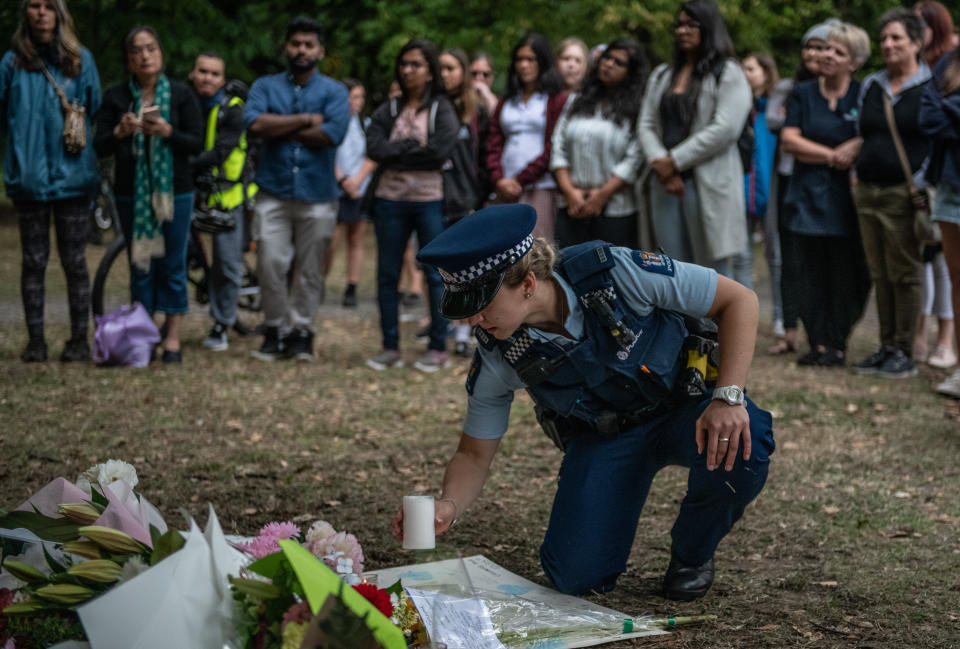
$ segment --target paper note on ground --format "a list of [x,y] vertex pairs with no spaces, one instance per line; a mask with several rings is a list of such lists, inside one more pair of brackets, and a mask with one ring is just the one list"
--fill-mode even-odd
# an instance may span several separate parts
[[488,611],[483,602],[477,599],[460,597],[411,588],[405,589],[415,605],[426,628],[430,630],[433,641],[443,643],[450,649],[505,649],[503,644],[498,640]]
[[[470,592],[483,603],[490,615],[493,627],[504,646],[510,649],[570,649],[593,646],[635,637],[659,635],[667,632],[655,627],[644,628],[642,620],[600,605],[544,587],[513,573],[482,556],[478,555],[462,559],[453,559],[374,571],[382,588],[400,580],[404,587],[459,595]],[[634,633],[622,634],[623,618],[635,618]]]

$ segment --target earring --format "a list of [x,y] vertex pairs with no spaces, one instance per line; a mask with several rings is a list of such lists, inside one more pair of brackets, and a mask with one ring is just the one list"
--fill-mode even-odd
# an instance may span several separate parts
[[531,293],[525,293],[524,297],[526,298],[524,299],[529,299],[533,296],[532,295]]

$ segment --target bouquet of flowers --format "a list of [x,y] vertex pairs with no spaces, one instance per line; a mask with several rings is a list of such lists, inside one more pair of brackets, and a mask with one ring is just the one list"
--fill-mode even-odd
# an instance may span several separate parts
[[331,649],[400,648],[426,641],[423,626],[413,606],[401,591],[399,583],[386,590],[364,580],[362,550],[354,535],[337,531],[326,521],[316,521],[301,538],[301,530],[291,522],[275,522],[262,528],[258,536],[242,546],[255,559],[239,576],[230,578],[238,607],[241,611],[240,634],[244,641],[243,649],[294,649],[321,644]]
[[123,462],[112,460],[88,470],[73,484],[61,478],[52,482],[12,513],[0,512],[0,535],[3,553],[0,574],[8,586],[0,590],[0,644],[5,648],[43,648],[64,640],[83,640],[86,636],[75,612],[78,606],[144,571],[184,546],[184,537],[174,529],[169,531],[156,509],[131,491],[138,481],[134,467]]

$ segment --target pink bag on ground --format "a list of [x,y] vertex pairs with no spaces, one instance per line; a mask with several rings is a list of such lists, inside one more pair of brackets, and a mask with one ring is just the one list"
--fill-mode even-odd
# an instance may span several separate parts
[[94,339],[93,357],[96,364],[116,366],[146,367],[150,362],[155,344],[159,343],[161,339],[159,331],[150,316],[141,304],[135,303],[120,308],[104,316],[95,316],[96,328]]

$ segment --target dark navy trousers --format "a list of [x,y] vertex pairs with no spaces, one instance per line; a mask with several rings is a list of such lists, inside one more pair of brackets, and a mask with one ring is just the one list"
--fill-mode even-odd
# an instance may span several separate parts
[[542,565],[548,578],[559,591],[573,594],[610,591],[626,567],[642,509],[655,474],[668,464],[689,467],[687,491],[671,532],[673,554],[688,565],[700,565],[712,557],[719,543],[763,488],[774,448],[771,415],[748,400],[752,446],[750,460],[744,463],[741,450],[731,472],[722,467],[709,472],[706,468],[706,453],[697,455],[694,423],[710,402],[709,398],[694,405],[668,412],[608,440],[586,432],[565,439],[566,449],[559,473],[559,483],[548,527],[540,552]]

